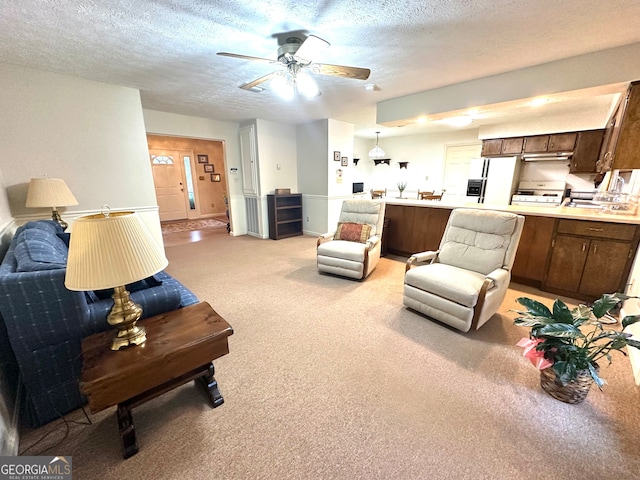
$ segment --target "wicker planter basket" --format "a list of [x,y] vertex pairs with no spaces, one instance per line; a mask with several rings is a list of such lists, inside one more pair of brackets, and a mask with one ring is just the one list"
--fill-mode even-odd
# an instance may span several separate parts
[[580,403],[584,401],[591,387],[593,380],[588,370],[583,370],[579,371],[576,380],[572,381],[565,386],[556,381],[556,377],[552,367],[540,370],[540,382],[542,389],[555,398],[566,403],[575,404]]

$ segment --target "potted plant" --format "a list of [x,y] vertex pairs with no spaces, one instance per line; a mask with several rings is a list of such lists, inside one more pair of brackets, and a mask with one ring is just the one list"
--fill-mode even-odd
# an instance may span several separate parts
[[400,198],[402,198],[403,192],[406,189],[407,183],[406,181],[399,181],[397,184],[398,189],[400,193],[399,199]]
[[[631,335],[617,330],[604,328],[601,319],[624,300],[631,297],[620,293],[604,295],[590,306],[580,305],[572,309],[559,299],[555,300],[551,310],[543,304],[530,298],[522,297],[516,299],[526,310],[515,312],[519,315],[513,324],[530,328],[529,337],[520,340],[517,345],[524,348],[524,354],[540,371],[542,388],[556,398],[569,403],[578,403],[584,400],[593,381],[601,389],[605,382],[598,374],[598,360],[606,359],[611,362],[611,351],[618,351],[626,356],[624,349],[627,345],[640,349],[640,341],[630,339]],[[623,328],[640,320],[640,315],[626,316],[621,323]]]

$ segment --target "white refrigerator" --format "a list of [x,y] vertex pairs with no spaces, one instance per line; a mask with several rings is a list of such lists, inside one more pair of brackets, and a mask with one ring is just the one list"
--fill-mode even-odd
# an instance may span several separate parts
[[[511,203],[511,198],[515,192],[519,182],[522,159],[518,156],[513,156],[509,157],[504,157],[482,158],[471,159],[469,165],[469,185],[465,202],[503,205],[507,205]],[[481,188],[473,188],[473,186],[478,186]]]

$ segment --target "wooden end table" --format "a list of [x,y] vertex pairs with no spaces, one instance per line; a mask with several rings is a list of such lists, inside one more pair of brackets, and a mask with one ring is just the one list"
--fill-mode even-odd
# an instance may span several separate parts
[[233,334],[233,329],[206,301],[145,319],[139,322],[146,327],[147,341],[142,346],[132,346],[116,351],[111,350],[113,331],[104,332],[85,338],[82,343],[82,365],[80,389],[88,399],[90,411],[94,414],[117,404],[117,417],[124,458],[128,458],[138,452],[137,444],[131,410],[136,407],[191,380],[204,386],[212,408],[222,405],[224,401],[215,381],[213,360],[229,353],[228,337]]

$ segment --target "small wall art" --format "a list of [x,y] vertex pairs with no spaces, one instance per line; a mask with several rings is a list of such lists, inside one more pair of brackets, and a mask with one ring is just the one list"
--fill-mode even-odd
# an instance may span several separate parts
[[334,161],[340,161],[341,158],[340,151],[334,151]]
[[348,166],[348,157],[341,157],[341,166]]
[[197,157],[198,163],[201,164],[208,164],[208,155],[202,154],[198,154]]
[[219,182],[221,181],[221,177],[220,173],[212,173],[211,176],[211,181],[214,182]]
[[205,163],[204,168],[205,173],[213,173],[214,171],[214,165],[212,164],[206,164]]

